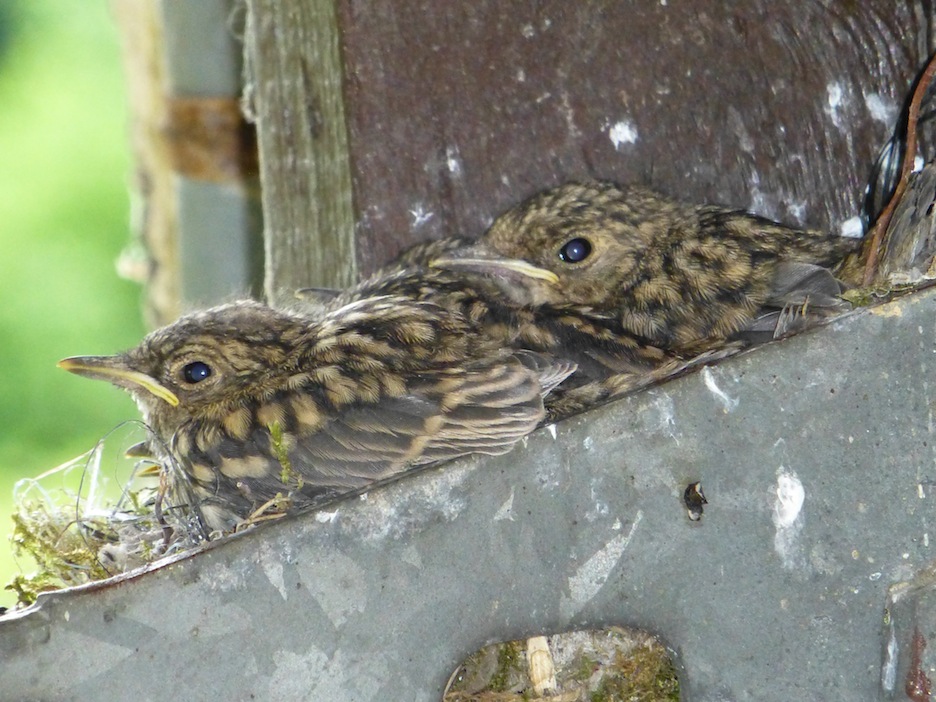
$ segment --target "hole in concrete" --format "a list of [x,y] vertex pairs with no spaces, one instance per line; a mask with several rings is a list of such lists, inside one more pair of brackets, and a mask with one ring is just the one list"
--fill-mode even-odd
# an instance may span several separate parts
[[613,627],[608,629],[570,632],[490,645],[471,655],[454,671],[443,695],[443,702],[501,702],[547,700],[551,702],[610,702],[620,700],[636,700],[642,702],[679,701],[679,685],[671,653],[658,639],[643,631]]

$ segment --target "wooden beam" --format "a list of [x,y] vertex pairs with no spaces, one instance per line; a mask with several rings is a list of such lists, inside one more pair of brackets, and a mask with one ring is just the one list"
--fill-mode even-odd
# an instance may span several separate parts
[[277,0],[248,0],[245,36],[246,75],[245,107],[258,126],[262,196],[265,224],[265,290],[269,300],[288,298],[294,288],[310,285],[340,287],[353,283],[357,276],[354,246],[354,222],[348,142],[344,110],[337,19],[333,0],[310,0],[306,2],[284,2]]

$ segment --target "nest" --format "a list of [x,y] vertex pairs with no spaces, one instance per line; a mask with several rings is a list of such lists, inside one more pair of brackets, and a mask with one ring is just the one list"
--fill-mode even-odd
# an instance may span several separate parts
[[[28,605],[35,601],[39,593],[99,581],[194,547],[206,538],[198,517],[169,467],[138,456],[140,443],[132,440],[133,433],[139,435],[141,422],[129,422],[112,431],[89,451],[36,477],[18,481],[14,487],[13,532],[10,538],[16,555],[31,557],[37,564],[37,571],[30,575],[17,575],[6,588],[16,592],[19,605]],[[118,496],[110,486],[113,481],[120,487]]]

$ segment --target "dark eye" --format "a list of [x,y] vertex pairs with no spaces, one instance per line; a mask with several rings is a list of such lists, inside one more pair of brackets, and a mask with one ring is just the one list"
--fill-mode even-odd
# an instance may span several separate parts
[[212,370],[206,363],[199,361],[195,361],[184,366],[182,373],[184,380],[189,383],[194,384],[198,383],[206,379],[212,374]]
[[559,256],[562,261],[569,263],[576,263],[581,261],[588,257],[592,251],[592,247],[588,240],[581,238],[576,238],[569,241],[563,245],[559,252]]

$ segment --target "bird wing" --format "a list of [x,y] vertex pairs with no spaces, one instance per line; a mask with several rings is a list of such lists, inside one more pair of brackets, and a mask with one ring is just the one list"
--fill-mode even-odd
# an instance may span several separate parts
[[813,264],[798,262],[784,262],[779,264],[766,301],[767,306],[780,308],[790,305],[800,305],[807,304],[813,307],[841,308],[849,305],[839,297],[844,288],[828,268]]
[[[459,366],[432,370],[410,377],[404,392],[398,395],[384,394],[373,402],[358,401],[305,424],[295,411],[286,410],[308,400],[308,387],[293,390],[301,395],[269,398],[264,406],[245,411],[240,419],[234,414],[213,430],[203,425],[189,424],[174,437],[175,452],[181,455],[204,520],[210,528],[229,528],[278,496],[289,497],[291,508],[316,503],[397,475],[409,467],[430,464],[474,453],[496,455],[509,451],[515,443],[534,429],[545,416],[543,396],[575,370],[575,364],[526,351],[497,355]],[[313,416],[320,410],[307,408]]]
[[357,488],[400,472],[408,466],[438,462],[473,453],[495,455],[507,452],[516,442],[535,428],[545,415],[542,396],[574,371],[575,365],[530,352],[520,352],[476,362],[460,368],[450,368],[422,375],[409,383],[405,394],[347,408],[328,420],[317,432],[297,436],[289,455],[293,468],[309,488]]
[[779,264],[764,305],[747,325],[736,333],[734,338],[750,343],[762,343],[800,331],[822,319],[851,309],[851,305],[840,297],[843,287],[828,268],[813,264],[798,262],[784,262]]

